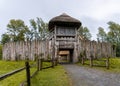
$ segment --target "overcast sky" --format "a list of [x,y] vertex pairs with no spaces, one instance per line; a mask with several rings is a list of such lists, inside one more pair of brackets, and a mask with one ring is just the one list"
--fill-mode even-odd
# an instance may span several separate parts
[[120,0],[0,0],[0,37],[4,32],[5,34],[6,29],[6,25],[8,24],[10,19],[22,19],[27,24],[29,24],[29,20],[32,19],[36,19],[34,18],[38,17],[42,18],[45,22],[48,22],[50,19],[63,13],[66,13],[71,16],[75,18],[76,18],[82,22],[82,25],[88,27],[91,33],[92,33],[93,39],[95,39],[97,34],[98,30],[97,30],[100,26],[106,29],[107,32],[107,22],[109,21],[113,21],[120,24]]

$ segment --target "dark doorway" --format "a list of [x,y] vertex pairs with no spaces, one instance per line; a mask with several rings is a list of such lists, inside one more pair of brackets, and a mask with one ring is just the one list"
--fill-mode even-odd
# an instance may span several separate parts
[[59,49],[59,63],[73,63],[73,49]]

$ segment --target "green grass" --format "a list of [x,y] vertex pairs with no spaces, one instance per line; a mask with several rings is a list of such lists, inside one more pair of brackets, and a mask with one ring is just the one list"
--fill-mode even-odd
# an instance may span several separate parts
[[[109,72],[120,73],[120,58],[110,58],[109,61],[110,66],[109,69],[106,69],[106,67],[98,67],[101,66],[105,66],[105,62],[104,61],[100,61],[94,60],[93,63],[94,64],[99,66],[93,66],[92,68],[98,69]],[[89,64],[87,65],[82,65],[79,63],[77,64],[81,66],[90,67],[89,65],[90,61],[88,59],[86,62],[85,60],[85,64]],[[102,60],[106,59],[104,58],[100,59]]]
[[[22,71],[11,76],[6,78],[7,79],[5,79],[1,81],[0,82],[0,86],[19,86],[21,82],[25,81],[26,79],[26,73],[24,69],[23,71]],[[14,61],[0,61],[0,75],[7,73],[20,68],[25,66],[25,62],[23,61],[16,61],[18,62]],[[31,74],[37,69],[35,68],[31,68]],[[33,62],[30,62],[30,64],[33,64]]]
[[[63,67],[59,65],[60,66],[57,66],[54,68],[45,69],[41,71],[40,71],[31,79],[31,83],[32,85],[30,86],[71,86],[70,81]],[[13,75],[1,81],[0,82],[0,86],[19,86],[20,84],[21,83],[26,80],[26,73],[24,69],[23,71]],[[11,61],[0,61],[0,75],[7,73],[19,68],[23,67],[25,65],[24,61],[17,61],[19,62]],[[35,68],[31,68],[31,74],[36,71],[36,66]],[[48,63],[44,63],[44,67],[46,67],[52,64]],[[30,62],[31,64],[34,62]]]
[[[1,61],[0,59],[0,75],[10,72],[16,69],[18,69],[25,66],[25,62],[23,61]],[[32,64],[34,62],[29,62]]]
[[32,80],[32,86],[71,86],[70,80],[69,80],[68,76],[67,76],[65,71],[62,66],[56,66],[55,68],[51,68],[40,71],[34,78],[32,78],[31,82]]

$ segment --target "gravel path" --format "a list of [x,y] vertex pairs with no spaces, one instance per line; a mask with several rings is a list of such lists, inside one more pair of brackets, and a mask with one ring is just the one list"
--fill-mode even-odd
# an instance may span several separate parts
[[76,65],[70,64],[66,64],[68,65],[63,65],[71,79],[73,84],[73,86],[120,86],[120,74],[108,73],[109,72],[100,71],[96,69],[84,67],[81,67]]

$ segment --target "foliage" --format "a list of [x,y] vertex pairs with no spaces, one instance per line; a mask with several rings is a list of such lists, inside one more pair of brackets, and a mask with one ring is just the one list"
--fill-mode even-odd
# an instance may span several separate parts
[[1,43],[4,44],[8,42],[10,42],[10,36],[6,33],[4,34],[2,34],[2,38]]
[[104,42],[106,41],[107,37],[107,35],[105,31],[104,32],[104,28],[100,27],[99,26],[98,31],[97,37],[99,41]]
[[4,44],[11,41],[17,42],[15,41],[24,41],[28,40],[30,41],[36,39],[42,40],[46,39],[46,38],[48,35],[48,24],[44,22],[41,18],[37,18],[36,22],[34,19],[31,19],[30,22],[30,27],[29,27],[26,25],[25,25],[24,21],[19,19],[15,20],[16,19],[11,19],[7,25],[7,33],[5,33],[2,35],[2,39],[1,43]]
[[48,24],[44,22],[41,18],[37,18],[36,22],[34,19],[31,19],[30,21],[31,29],[32,33],[31,31],[32,35],[32,38],[35,39],[44,40],[46,37],[48,33]]
[[92,36],[88,28],[86,27],[81,26],[78,31],[79,36],[83,39],[87,39],[90,40]]
[[112,21],[110,21],[109,23],[108,21],[109,29],[109,30],[106,34],[103,28],[102,27],[98,28],[99,31],[97,35],[101,42],[102,41],[109,42],[116,46],[116,56],[118,56],[119,58],[120,54],[119,51],[120,53],[120,25]]
[[2,45],[0,45],[0,61],[2,58]]
[[9,35],[11,39],[11,40],[16,42],[17,41],[24,41],[25,39],[25,34],[27,30],[28,32],[28,28],[25,24],[23,20],[18,19],[18,20],[17,20],[14,19],[10,20],[9,24],[7,26],[7,32]]

